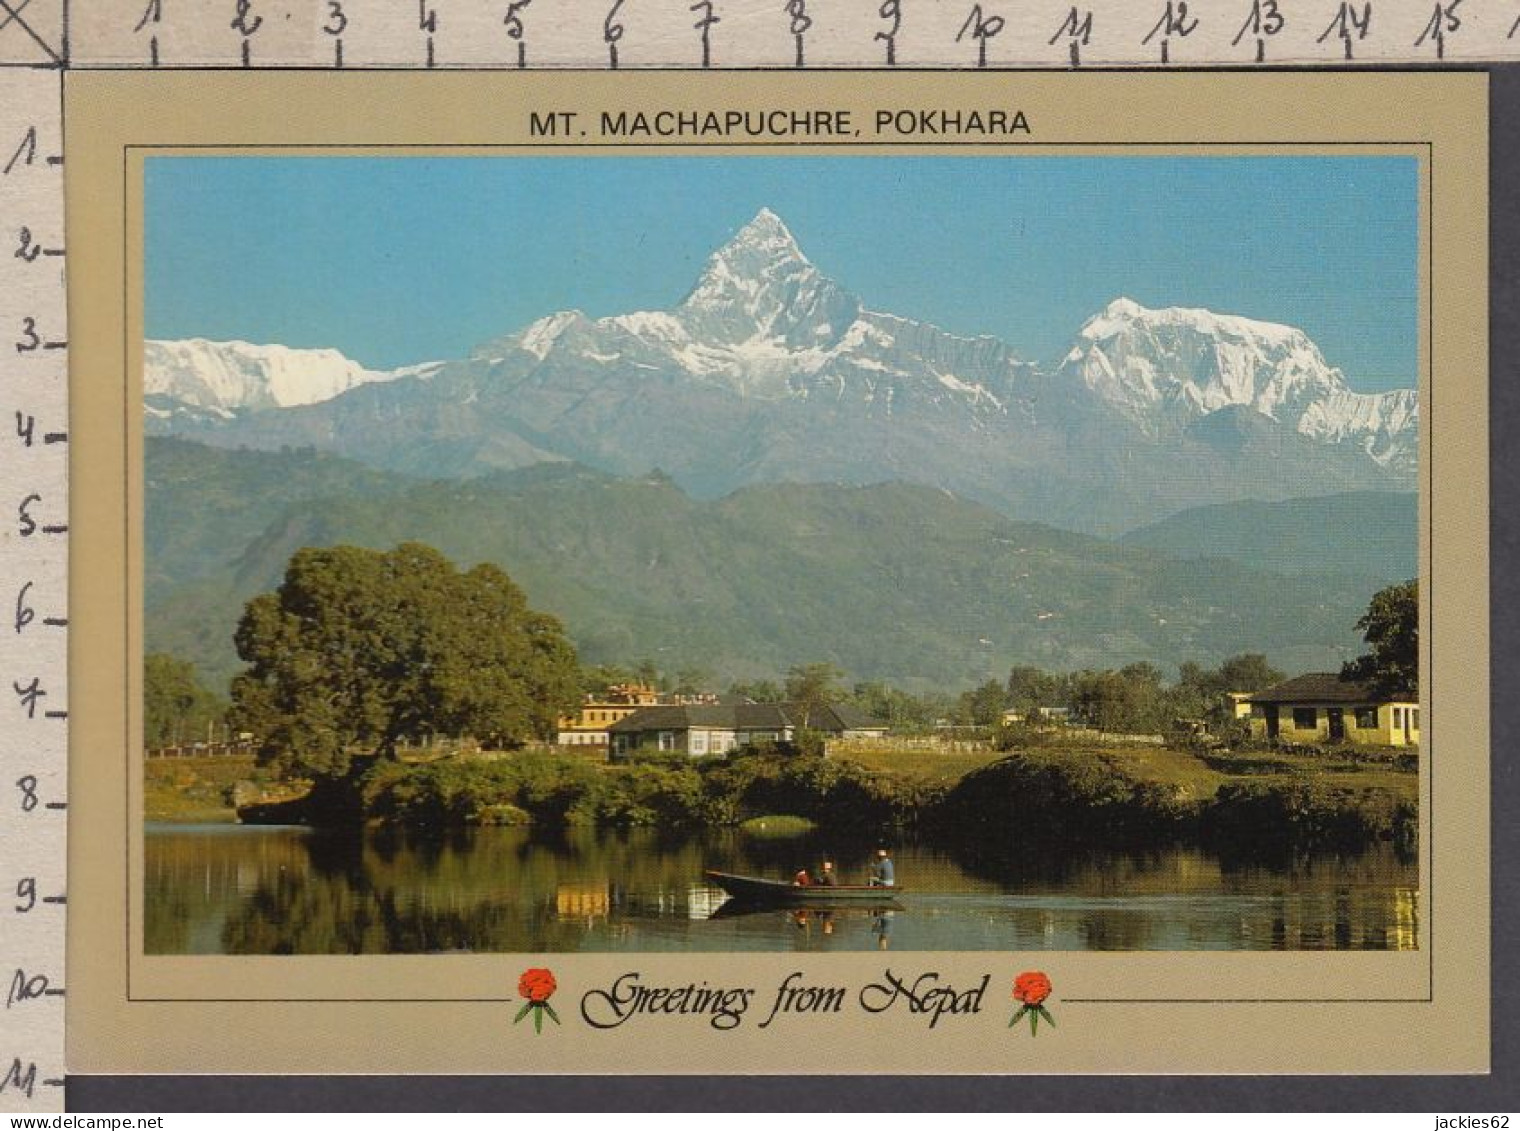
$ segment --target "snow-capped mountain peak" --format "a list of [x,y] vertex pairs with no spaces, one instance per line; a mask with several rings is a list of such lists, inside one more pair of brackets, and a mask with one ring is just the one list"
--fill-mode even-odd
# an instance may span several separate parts
[[1113,300],[1083,325],[1079,336],[1089,341],[1101,341],[1126,334],[1147,333],[1157,337],[1169,334],[1179,338],[1188,334],[1220,340],[1249,343],[1265,348],[1288,349],[1306,346],[1317,354],[1317,350],[1302,331],[1289,326],[1196,308],[1174,307],[1150,309],[1129,298],[1121,296]]
[[860,311],[860,300],[818,271],[803,253],[786,225],[776,214],[764,208],[729,241],[710,256],[697,283],[675,312],[691,327],[693,337],[730,344],[759,340],[804,347],[828,344],[843,335]]
[[197,338],[177,341],[147,340],[144,351],[144,394],[194,409],[223,414],[245,409],[287,408],[323,402],[359,386],[407,377],[427,378],[442,364],[430,363],[389,371],[371,371],[332,348],[299,349],[278,345],[259,345],[237,340],[217,342]]
[[1351,391],[1340,370],[1329,365],[1316,345],[1299,328],[1196,308],[1150,309],[1121,296],[1084,324],[1060,368],[1063,375],[1081,381],[1096,395],[1153,433],[1170,421],[1183,423],[1230,406],[1245,406],[1304,435],[1335,441],[1354,436],[1368,438],[1366,449],[1378,461],[1412,458],[1418,406],[1411,390],[1367,395]]
[[807,260],[790,230],[780,216],[767,207],[762,207],[752,219],[743,227],[723,250],[751,249],[763,252],[774,257],[786,257]]

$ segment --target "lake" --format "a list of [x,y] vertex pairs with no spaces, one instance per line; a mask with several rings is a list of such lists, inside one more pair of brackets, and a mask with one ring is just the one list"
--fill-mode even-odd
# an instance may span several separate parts
[[1197,848],[1177,846],[1144,852],[1082,851],[990,871],[929,845],[908,843],[894,849],[898,882],[908,890],[895,908],[733,913],[722,892],[702,882],[704,868],[784,878],[828,852],[837,856],[845,882],[862,882],[871,844],[825,844],[821,833],[775,841],[734,832],[668,838],[653,830],[612,833],[579,828],[553,834],[517,828],[467,830],[435,838],[380,832],[322,832],[296,827],[149,824],[146,830],[145,947],[149,954],[282,954],[490,952],[976,950],[1413,950],[1420,913],[1416,863],[1383,844],[1355,856],[1304,856],[1270,865],[1227,863]]

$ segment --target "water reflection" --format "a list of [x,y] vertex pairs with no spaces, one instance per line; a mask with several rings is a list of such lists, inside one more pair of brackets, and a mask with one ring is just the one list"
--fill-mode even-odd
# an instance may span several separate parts
[[847,881],[863,877],[871,846],[817,836],[789,841],[755,841],[730,833],[680,839],[645,830],[613,835],[578,829],[550,835],[524,829],[481,829],[432,838],[386,833],[325,833],[295,828],[149,826],[146,838],[146,948],[149,953],[277,954],[620,951],[1019,950],[1413,950],[1420,916],[1415,863],[1383,845],[1356,856],[1325,855],[1249,864],[1182,847],[1142,852],[1086,852],[984,865],[920,844],[897,848],[898,876],[909,892],[894,907],[759,910],[729,906],[722,892],[700,881],[704,869],[783,877],[825,855],[838,859]]

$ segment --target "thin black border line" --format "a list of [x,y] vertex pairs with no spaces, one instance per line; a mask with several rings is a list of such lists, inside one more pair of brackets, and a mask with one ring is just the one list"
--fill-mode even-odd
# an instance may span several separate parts
[[[665,155],[674,158],[688,158],[706,150],[712,158],[738,156],[728,150],[762,148],[943,148],[951,146],[970,148],[1004,147],[1004,152],[986,157],[1013,155],[1029,150],[1053,148],[1150,148],[1184,150],[1208,146],[1224,148],[1292,147],[1333,148],[1432,146],[1430,142],[1400,140],[1218,141],[1054,142],[1029,140],[1008,142],[995,139],[900,139],[855,137],[837,140],[822,138],[762,140],[749,139],[700,141],[659,138],[643,141],[620,139],[609,141],[553,141],[510,143],[491,142],[322,144],[318,143],[254,143],[236,146],[207,143],[135,143],[124,145],[124,151],[143,150],[199,150],[318,151],[340,157],[347,151],[412,149],[421,150],[539,149],[556,150],[585,149],[667,149],[685,143],[696,152]],[[156,156],[175,157],[175,152],[159,152]],[[879,157],[894,156],[889,153],[875,153]]]
[[[1008,156],[1025,149],[1056,148],[1160,148],[1195,149],[1412,147],[1425,149],[1424,174],[1427,187],[1426,206],[1420,219],[1426,226],[1427,272],[1426,319],[1427,397],[1416,397],[1432,441],[1424,447],[1433,447],[1433,430],[1427,402],[1435,383],[1434,354],[1435,275],[1434,270],[1434,141],[1402,140],[1311,141],[1302,139],[1283,142],[1242,140],[1179,142],[1011,142]],[[345,150],[521,149],[636,149],[648,147],[670,148],[680,142],[665,141],[625,144],[618,142],[441,143],[397,144],[380,143],[338,144],[303,143],[290,146],[273,143],[232,144],[196,143],[178,145],[171,143],[127,143],[122,146],[122,176],[123,398],[126,402],[130,330],[128,234],[129,220],[129,156],[136,150],[160,151],[161,156],[174,156],[166,150],[273,151],[312,149],[339,155]],[[124,745],[127,787],[124,791],[128,837],[125,875],[127,940],[127,999],[132,1002],[281,1003],[354,1003],[375,1004],[428,1002],[498,1004],[516,1000],[511,998],[228,998],[132,997],[131,976],[134,956],[131,929],[132,889],[131,878],[132,822],[130,798],[131,768],[130,686],[130,604],[132,597],[130,553],[124,553],[126,592],[124,604],[124,643],[126,650]],[[1427,926],[1427,995],[1422,998],[1208,998],[1204,999],[1078,998],[1063,999],[1073,1003],[1094,1004],[1430,1004],[1434,1002],[1434,971],[1433,866],[1435,771],[1427,752],[1422,749],[1422,764],[1428,765],[1430,844],[1421,844],[1421,867],[1430,876],[1422,892],[1421,915]],[[744,142],[686,143],[689,148],[715,157],[734,156],[721,151],[734,148],[777,147],[800,148],[893,148],[905,145],[942,148],[981,148],[998,143],[981,139],[916,141],[809,140],[774,144]],[[1434,572],[1434,548],[1433,465],[1432,452],[1420,450],[1427,482],[1427,534],[1431,551],[1431,576]],[[130,411],[123,413],[123,483],[130,480]],[[130,491],[123,507],[125,549],[130,548]],[[1148,951],[1133,953],[1215,955],[1215,951]],[[290,68],[299,72],[327,73],[334,68]],[[993,954],[998,951],[956,951],[956,955]],[[194,957],[144,954],[144,959]],[[396,68],[401,73],[415,73],[418,68]],[[1428,643],[1432,669],[1434,665],[1433,643]],[[387,956],[303,956],[306,957],[383,957]],[[1426,581],[1428,595],[1433,596],[1433,585]],[[914,951],[901,953],[930,954],[938,951]],[[151,68],[118,68],[129,72]],[[479,957],[509,957],[504,953]],[[1429,724],[1433,712],[1428,712],[1424,723]],[[1429,624],[1423,634],[1430,641]],[[236,74],[246,69],[226,68]],[[669,156],[695,156],[684,153]],[[1434,619],[1433,600],[1430,621]]]
[[[1434,650],[1434,578],[1436,555],[1434,532],[1434,458],[1424,449],[1434,447],[1433,403],[1436,380],[1434,343],[1436,331],[1435,248],[1434,142],[1426,142],[1427,158],[1425,165],[1426,205],[1421,221],[1427,225],[1425,245],[1427,260],[1426,301],[1426,387],[1422,399],[1417,388],[1416,401],[1429,442],[1419,446],[1426,480],[1425,500],[1428,565],[1424,579],[1417,574],[1416,622],[1418,628],[1421,597],[1430,611],[1429,623],[1419,635],[1429,655],[1429,675],[1421,679],[1417,660],[1417,680],[1429,700],[1423,721],[1431,734],[1435,703],[1432,688],[1435,673]],[[1429,792],[1428,813],[1423,814],[1430,836],[1421,838],[1421,865],[1428,877],[1421,908],[1421,919],[1426,925],[1429,942],[1427,1000],[1434,1003],[1435,993],[1434,841],[1435,799],[1435,761],[1431,756],[1432,743],[1422,734],[1420,760],[1429,768],[1425,776]],[[1487,765],[1490,781],[1492,776],[1492,744],[1491,740]],[[1485,411],[1490,395],[1485,387]],[[1492,895],[1490,891],[1490,922],[1492,917]],[[1492,980],[1492,959],[1490,955],[1489,974]],[[1485,249],[1488,225],[1485,221]]]
[[133,407],[130,403],[130,331],[131,327],[129,233],[131,227],[129,157],[124,149],[121,170],[122,194],[122,379],[124,408],[122,424],[123,491],[123,628],[126,663],[123,670],[123,747],[126,771],[123,793],[124,814],[127,837],[124,877],[126,902],[124,919],[125,937],[126,994],[128,1001],[133,1001],[131,984],[133,967],[132,886],[133,847],[142,839],[144,823],[141,812],[135,824],[132,817],[133,762],[131,674],[134,666],[132,657],[131,614],[134,589],[132,579],[132,514],[131,441]]
[[[1066,65],[946,65],[929,62],[893,65],[808,65],[800,70],[793,65],[701,67],[675,64],[619,65],[617,73],[689,75],[694,74],[783,74],[968,75],[1121,74],[1132,75],[1215,74],[1371,74],[1452,73],[1491,74],[1495,68],[1520,63],[1520,59],[1512,56],[1481,60],[1345,59],[1310,62],[1203,64],[1171,64],[1143,63],[1070,66]],[[605,65],[569,64],[521,68],[507,63],[408,65],[394,63],[354,64],[338,68],[328,64],[255,63],[247,67],[234,63],[162,63],[155,67],[149,62],[108,60],[68,64],[71,70],[90,73],[179,72],[253,75],[260,72],[298,74],[367,73],[497,73],[506,75],[611,74],[613,69]]]

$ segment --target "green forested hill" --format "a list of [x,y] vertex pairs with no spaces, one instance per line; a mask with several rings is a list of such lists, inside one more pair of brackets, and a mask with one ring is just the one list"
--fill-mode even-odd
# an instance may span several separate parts
[[461,565],[493,560],[524,587],[533,606],[560,615],[586,661],[631,663],[649,657],[665,669],[704,668],[715,680],[774,675],[797,663],[830,660],[857,678],[884,678],[911,689],[952,688],[1005,673],[1016,662],[1052,669],[1117,666],[1137,660],[1213,663],[1241,651],[1262,651],[1284,670],[1333,667],[1359,649],[1353,626],[1384,577],[1277,575],[1227,561],[1192,561],[1009,519],[940,490],[893,483],[869,487],[779,485],[747,488],[714,503],[693,501],[662,476],[625,481],[570,465],[549,465],[462,482],[421,482],[377,475],[345,461],[306,453],[217,452],[187,443],[151,441],[148,450],[148,647],[194,660],[217,683],[237,669],[230,639],[243,600],[276,584],[290,555],[301,546],[345,542],[384,549],[407,539],[432,544]]
[[1417,494],[1411,493],[1363,491],[1274,502],[1250,501],[1230,505],[1192,508],[1124,535],[1125,544],[1151,547],[1182,558],[1217,557],[1234,559],[1257,568],[1289,573],[1339,572],[1376,575],[1393,582],[1417,575]]
[[307,449],[272,452],[221,449],[167,437],[147,437],[145,451],[145,597],[150,606],[187,581],[224,574],[228,562],[241,553],[250,540],[290,504],[315,497],[364,497],[396,491],[415,480],[371,469],[345,459]]

